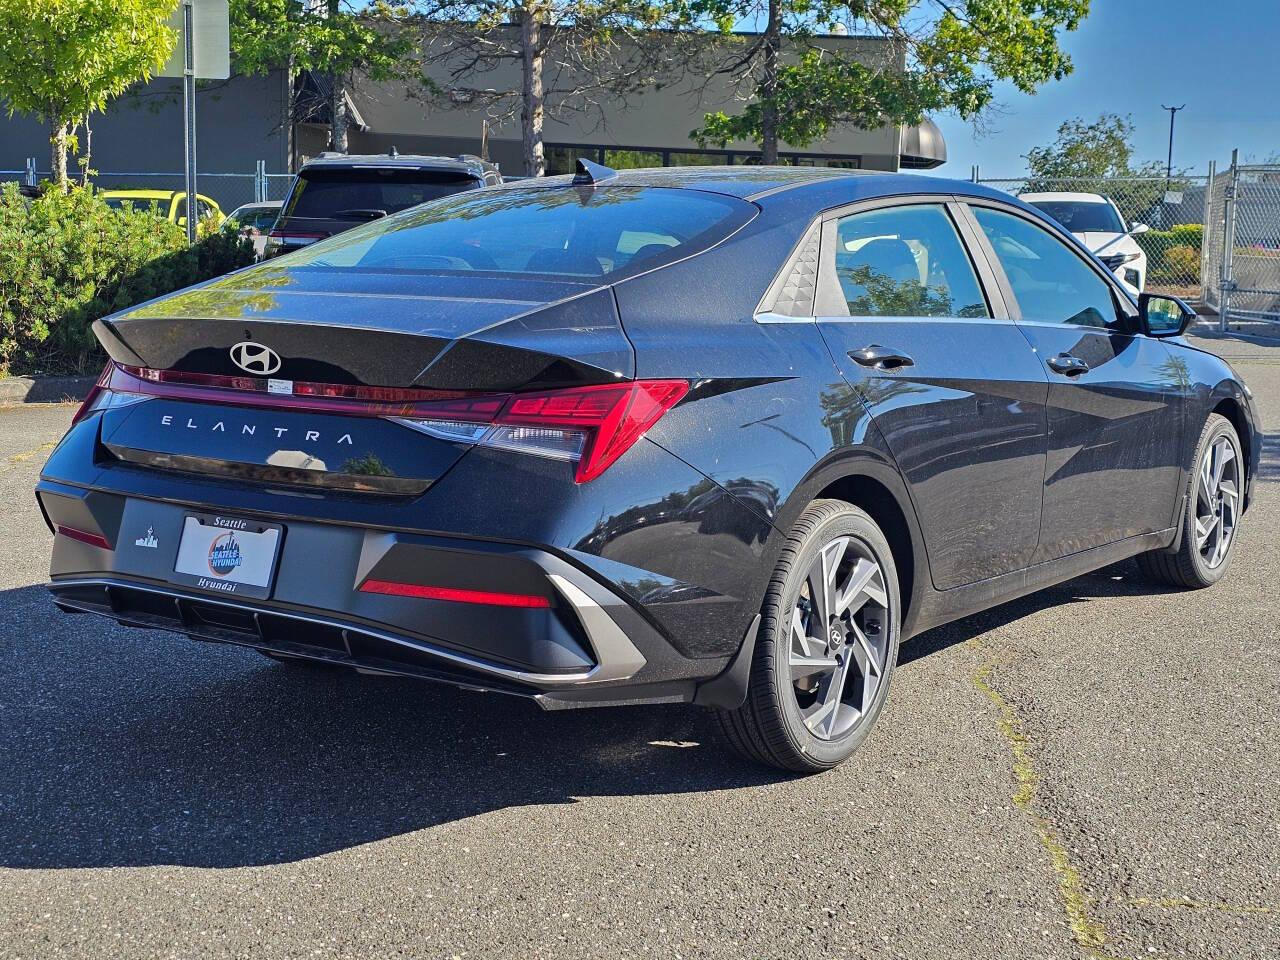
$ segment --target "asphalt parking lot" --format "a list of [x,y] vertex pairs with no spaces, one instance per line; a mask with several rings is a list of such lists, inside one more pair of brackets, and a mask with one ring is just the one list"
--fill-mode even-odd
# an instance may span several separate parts
[[1261,485],[1226,582],[1198,594],[1150,588],[1128,563],[931,632],[905,647],[886,712],[867,746],[841,769],[798,779],[749,766],[725,754],[699,710],[676,706],[546,714],[521,701],[402,681],[287,669],[251,652],[59,614],[43,590],[51,541],[30,492],[73,407],[35,404],[0,412],[0,957],[1009,957],[1280,957],[1280,341],[1274,347],[1228,340],[1208,344],[1233,361],[1257,394],[1270,437]]

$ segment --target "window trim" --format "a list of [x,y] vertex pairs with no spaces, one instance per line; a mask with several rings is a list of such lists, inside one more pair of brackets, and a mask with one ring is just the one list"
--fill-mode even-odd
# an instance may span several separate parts
[[1111,294],[1114,308],[1122,329],[1108,331],[1125,335],[1147,335],[1141,326],[1136,305],[1116,277],[1102,266],[1074,235],[1046,216],[1033,214],[1015,205],[984,197],[962,197],[963,216],[969,221],[976,242],[982,250],[1015,322],[1048,326],[1064,326],[1057,322],[1031,319],[1023,316],[1020,305],[997,254],[973,213],[973,208],[987,208],[1016,217],[1054,236],[1089,269],[1101,279]]
[[[957,320],[967,322],[1007,322],[1012,319],[996,275],[982,257],[977,256],[969,231],[964,228],[961,205],[952,193],[919,193],[876,197],[828,209],[821,214],[821,236],[818,259],[818,274],[813,309],[815,316],[833,320],[888,319],[882,316],[853,315],[848,312],[848,305],[834,269],[834,256],[827,256],[834,251],[838,221],[849,216],[882,209],[913,206],[940,206],[951,223],[962,251],[968,259],[990,315],[986,317],[910,317],[897,319],[917,319],[927,321]],[[834,308],[843,312],[832,312]]]

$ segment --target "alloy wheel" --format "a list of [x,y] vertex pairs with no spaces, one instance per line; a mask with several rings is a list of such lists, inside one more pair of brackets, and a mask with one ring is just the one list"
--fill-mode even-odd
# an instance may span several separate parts
[[1240,491],[1241,459],[1233,439],[1226,434],[1214,439],[1205,452],[1199,466],[1194,519],[1194,545],[1207,567],[1212,570],[1222,564],[1229,551],[1237,523]]
[[813,735],[824,740],[838,739],[852,729],[875,704],[877,692],[886,680],[886,660],[889,643],[889,598],[883,570],[869,548],[858,539],[844,536],[827,543],[810,566],[792,610],[788,649],[792,690],[804,724]]

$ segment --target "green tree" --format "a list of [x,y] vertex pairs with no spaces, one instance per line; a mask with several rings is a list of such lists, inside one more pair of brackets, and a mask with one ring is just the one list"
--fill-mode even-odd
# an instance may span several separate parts
[[1134,127],[1130,118],[1112,114],[1102,114],[1095,121],[1087,123],[1079,117],[1067,120],[1058,127],[1055,141],[1049,145],[1033,148],[1025,156],[1032,182],[1071,178],[1105,178],[1161,175],[1165,171],[1158,161],[1148,162],[1136,170],[1132,164]]
[[[746,140],[760,143],[764,163],[776,163],[780,140],[802,148],[843,125],[869,130],[888,124],[917,124],[928,112],[951,111],[966,119],[978,118],[993,104],[995,83],[1005,80],[1026,93],[1072,72],[1071,60],[1058,44],[1059,32],[1075,30],[1088,11],[1089,0],[688,0],[696,16],[716,23],[730,44],[715,73],[730,78],[746,104],[736,115],[723,111],[706,114],[703,126],[690,134],[701,144]],[[759,22],[764,28],[758,35],[733,34],[733,26]],[[880,41],[875,47],[857,43],[857,37]],[[832,32],[854,39],[834,39]]]
[[[1134,164],[1132,141],[1134,126],[1130,118],[1112,114],[1103,114],[1090,123],[1079,117],[1064,121],[1058,128],[1054,143],[1031,149],[1025,156],[1029,173],[1023,192],[1061,191],[1066,190],[1107,195],[1114,200],[1126,221],[1163,215],[1160,202],[1166,188],[1184,190],[1188,183],[1177,173],[1166,185],[1164,163],[1157,160]],[[1117,185],[1116,179],[1127,181]]]
[[369,4],[352,0],[326,0],[321,5],[307,0],[230,0],[231,40],[235,69],[242,74],[263,74],[282,68],[291,78],[283,122],[290,134],[289,155],[293,155],[292,128],[297,119],[296,78],[306,70],[329,77],[331,85],[331,149],[346,152],[348,144],[347,94],[359,76],[379,83],[405,74],[414,40],[405,27],[410,8],[401,0],[378,0]]
[[0,97],[10,113],[32,113],[50,128],[52,179],[64,193],[67,187],[67,155],[75,145],[76,130],[95,112],[104,110],[108,102],[139,80],[146,80],[166,61],[177,39],[168,22],[177,0],[0,0]]
[[[500,122],[520,116],[525,174],[540,177],[546,169],[543,135],[546,114],[589,113],[605,124],[604,102],[626,105],[626,97],[673,78],[689,67],[689,50],[697,35],[681,28],[691,25],[691,9],[681,0],[444,0],[422,15],[424,26],[424,69],[439,68],[440,82],[429,81],[437,103],[444,106],[482,106],[490,119]],[[478,71],[489,77],[518,66],[519,84],[504,88],[477,88],[469,82]]]

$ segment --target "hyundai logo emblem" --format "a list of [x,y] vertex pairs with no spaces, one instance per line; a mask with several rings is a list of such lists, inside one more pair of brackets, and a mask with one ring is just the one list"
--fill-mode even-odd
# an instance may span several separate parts
[[250,341],[243,341],[230,348],[230,355],[233,362],[244,371],[262,376],[269,376],[279,370],[282,365],[281,358],[269,347]]

